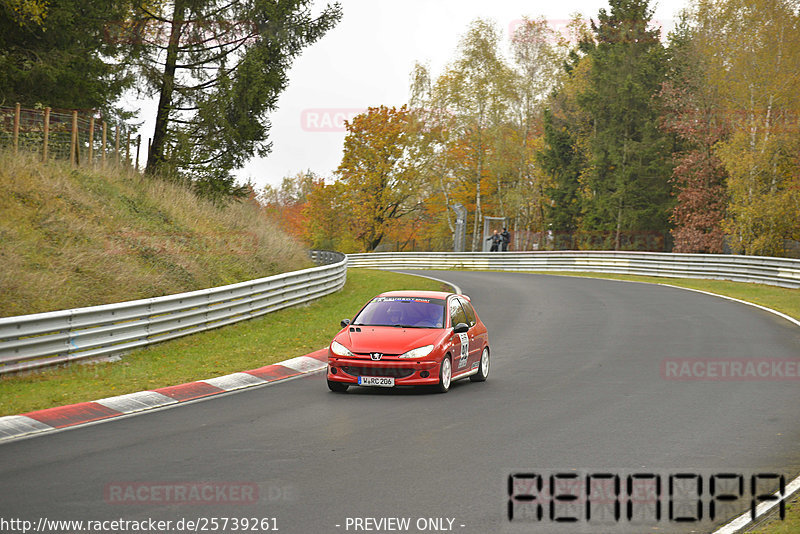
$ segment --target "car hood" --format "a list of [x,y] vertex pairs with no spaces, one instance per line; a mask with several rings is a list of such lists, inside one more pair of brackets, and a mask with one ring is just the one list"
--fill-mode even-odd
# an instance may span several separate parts
[[334,340],[345,346],[353,353],[361,353],[380,352],[386,354],[401,354],[418,347],[430,344],[436,345],[440,340],[446,336],[447,332],[442,329],[425,329],[373,326],[359,326],[347,328],[336,336]]

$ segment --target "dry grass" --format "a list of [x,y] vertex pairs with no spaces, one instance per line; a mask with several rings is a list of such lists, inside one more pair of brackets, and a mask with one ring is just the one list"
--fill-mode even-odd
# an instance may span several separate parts
[[41,163],[31,155],[12,156],[8,151],[0,151],[0,284],[0,317],[108,303],[218,286],[303,268],[309,266],[303,247],[266,220],[254,204],[245,202],[219,207],[196,196],[186,187],[114,169],[105,170],[73,169],[63,162]]

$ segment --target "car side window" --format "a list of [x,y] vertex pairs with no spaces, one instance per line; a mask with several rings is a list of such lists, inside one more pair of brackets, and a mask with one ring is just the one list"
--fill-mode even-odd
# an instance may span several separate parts
[[468,323],[470,327],[475,326],[476,322],[476,315],[472,306],[470,302],[463,299],[459,299],[467,318],[469,321]]
[[465,313],[458,299],[452,298],[450,301],[449,305],[451,322],[451,326],[454,327],[459,323],[464,323],[469,325],[469,322]]

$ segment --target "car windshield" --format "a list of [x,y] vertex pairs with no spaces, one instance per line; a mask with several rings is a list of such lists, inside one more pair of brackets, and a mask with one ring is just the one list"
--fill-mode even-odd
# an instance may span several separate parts
[[416,297],[377,297],[369,302],[353,321],[353,325],[370,326],[388,326],[412,328],[443,328],[445,313],[445,301],[441,299],[436,299]]

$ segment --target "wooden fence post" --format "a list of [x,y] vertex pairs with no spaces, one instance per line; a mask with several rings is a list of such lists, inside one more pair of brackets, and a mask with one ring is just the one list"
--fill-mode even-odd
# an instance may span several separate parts
[[136,154],[135,169],[138,173],[139,169],[140,146],[141,144],[141,135],[140,133],[137,137],[136,144]]
[[118,166],[120,162],[120,127],[118,122],[115,129],[115,164]]
[[44,120],[43,143],[43,162],[46,162],[48,157],[48,142],[49,134],[50,112],[51,108],[46,106],[44,114]]
[[87,162],[90,167],[93,163],[93,144],[95,124],[95,118],[93,114],[90,118],[89,132],[88,151],[88,157]]
[[126,162],[126,169],[130,169],[131,165],[130,156],[130,141],[131,139],[130,132],[129,128],[126,127],[126,156],[125,154]]
[[20,122],[20,118],[21,110],[20,103],[16,103],[15,109],[15,113],[13,127],[13,152],[15,156],[18,152],[18,143]]
[[71,135],[70,150],[70,162],[72,167],[75,167],[79,160],[78,134],[77,129],[78,124],[77,117],[77,110],[73,110],[72,115]]
[[106,157],[107,135],[107,124],[104,120],[102,123],[102,133],[101,156],[101,160],[102,168],[105,169],[106,163]]

